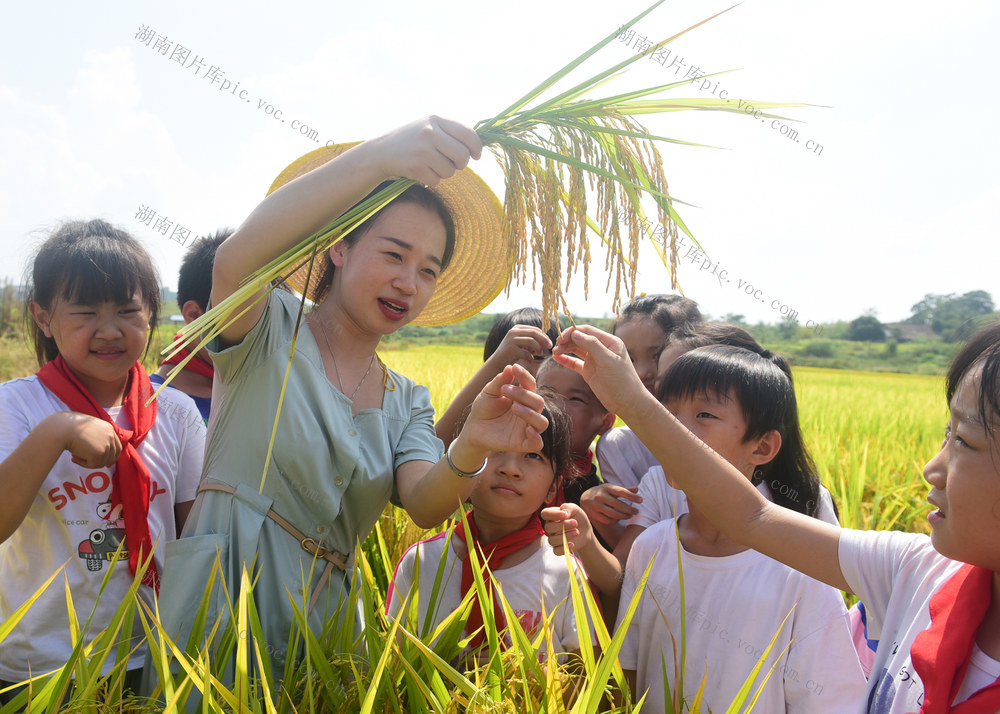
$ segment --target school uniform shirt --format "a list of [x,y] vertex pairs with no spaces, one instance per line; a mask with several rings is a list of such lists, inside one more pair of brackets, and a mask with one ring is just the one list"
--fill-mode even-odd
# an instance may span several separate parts
[[780,632],[753,687],[754,692],[770,666],[775,667],[754,710],[771,714],[779,712],[857,713],[864,696],[864,679],[849,632],[845,605],[840,592],[751,549],[731,556],[710,557],[691,554],[680,546],[673,518],[651,526],[636,539],[626,566],[616,629],[620,627],[644,570],[655,556],[651,572],[628,630],[619,657],[622,668],[636,671],[637,697],[650,690],[643,711],[665,710],[664,663],[672,692],[676,687],[673,641],[680,654],[682,613],[678,553],[679,547],[685,599],[683,616],[686,628],[683,693],[690,704],[707,672],[703,703],[714,712],[725,711],[780,628]]
[[[865,605],[869,638],[879,640],[869,682],[865,705],[860,711],[872,714],[900,714],[919,711],[924,699],[924,686],[910,659],[910,649],[917,635],[930,626],[929,602],[931,598],[964,564],[941,556],[934,548],[928,535],[888,531],[867,531],[843,530],[840,537],[839,554],[841,569],[852,590]],[[1000,675],[1000,664],[975,647],[966,677],[953,704],[962,702],[979,689],[993,683]]]
[[629,488],[638,486],[644,474],[651,468],[660,464],[651,452],[632,431],[628,426],[613,428],[597,440],[596,452],[601,476],[606,483],[619,485]]
[[[638,512],[628,521],[627,525],[636,525],[646,528],[660,521],[678,517],[689,511],[686,496],[684,492],[669,485],[662,467],[658,464],[648,470],[640,482],[638,494],[643,499],[641,503],[632,504]],[[825,486],[820,485],[820,495],[817,515],[819,519],[834,525],[839,525],[831,494]],[[756,488],[769,500],[773,500],[770,487],[766,481],[762,481]],[[772,482],[772,486],[779,489],[782,485]]]
[[[65,450],[44,480],[24,520],[11,537],[0,545],[0,623],[12,615],[58,568],[63,569],[0,646],[0,679],[18,682],[34,675],[64,666],[71,653],[64,575],[73,596],[73,604],[81,626],[97,603],[89,635],[90,639],[108,625],[117,606],[126,599],[132,583],[122,509],[110,506],[114,465],[96,470],[74,464]],[[194,500],[201,471],[205,442],[205,425],[191,398],[175,390],[165,390],[157,398],[157,419],[137,450],[151,475],[150,504],[148,519],[158,571],[163,572],[165,543],[176,538],[175,504]],[[6,459],[46,416],[70,409],[34,376],[0,383],[0,459]],[[124,428],[132,428],[122,406],[108,409],[108,415]],[[131,657],[129,667],[139,667],[144,655],[142,649]],[[105,591],[98,600],[98,593],[109,568],[113,572]],[[139,594],[152,604],[152,589],[141,585]],[[137,618],[133,634],[136,643],[143,635]],[[104,669],[106,673],[114,662],[113,653]],[[117,561],[114,553],[125,542]]]
[[[526,633],[532,637],[543,623],[543,611],[551,616],[553,612],[553,643],[556,653],[579,650],[580,642],[572,601],[570,576],[565,558],[555,554],[548,542],[543,540],[540,547],[526,560],[513,566],[492,571],[494,577]],[[447,531],[410,547],[397,564],[387,597],[387,613],[394,618],[412,595],[418,597],[419,624],[410,623],[416,632],[425,631],[425,623],[430,622],[427,631],[435,627],[460,606],[464,594],[460,589],[462,562],[448,540]],[[432,602],[430,597],[442,558],[444,558],[442,583],[437,601]],[[588,582],[581,566],[573,559],[580,582]],[[419,571],[419,580],[414,587],[414,571]]]

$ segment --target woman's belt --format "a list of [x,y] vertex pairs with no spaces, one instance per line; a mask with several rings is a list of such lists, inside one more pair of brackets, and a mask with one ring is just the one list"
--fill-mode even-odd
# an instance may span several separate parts
[[[307,536],[279,514],[272,507],[265,515],[300,542],[301,548],[316,558],[325,560],[327,564],[318,583],[310,595],[307,613],[311,612],[316,603],[323,588],[329,579],[333,566],[346,572],[348,557],[340,552],[328,549],[320,544],[313,538]],[[227,484],[217,483],[202,483],[197,491],[219,491],[235,495],[235,489]]]

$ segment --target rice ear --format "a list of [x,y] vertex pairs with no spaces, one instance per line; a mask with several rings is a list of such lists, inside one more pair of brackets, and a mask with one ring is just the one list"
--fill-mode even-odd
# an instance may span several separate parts
[[[586,98],[599,88],[621,80],[629,66],[722,13],[717,13],[580,82],[557,89],[572,72],[663,1],[659,0],[623,26],[605,37],[498,114],[475,125],[483,143],[496,155],[505,176],[506,237],[514,247],[513,269],[507,284],[527,282],[530,262],[533,289],[540,287],[543,314],[550,316],[566,305],[565,291],[574,275],[582,269],[585,295],[589,289],[589,270],[593,258],[587,230],[595,228],[603,242],[613,311],[635,294],[640,244],[650,241],[670,276],[670,288],[679,290],[677,244],[679,230],[692,237],[677,211],[668,184],[656,142],[689,142],[648,132],[636,116],[681,111],[736,111],[733,106],[716,98],[667,100],[660,95],[690,83],[684,79],[651,87],[613,92],[601,98]],[[252,295],[313,255],[320,255],[338,239],[414,182],[401,178],[379,194],[351,210],[251,276],[240,290],[181,331],[185,338],[171,347],[191,346],[201,334],[218,333]],[[656,224],[646,217],[642,202],[645,195],[656,205]],[[754,101],[754,107],[769,109],[804,105]],[[539,100],[552,89],[556,96]],[[166,385],[176,373],[176,367],[166,379]]]

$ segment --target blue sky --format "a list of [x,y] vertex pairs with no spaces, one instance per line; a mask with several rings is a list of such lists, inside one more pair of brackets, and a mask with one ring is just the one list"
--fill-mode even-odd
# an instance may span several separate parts
[[[365,139],[432,112],[473,124],[495,112],[644,7],[644,2],[425,2],[191,3],[17,4],[10,7],[0,36],[0,156],[4,156],[0,208],[3,274],[18,281],[33,244],[59,219],[102,216],[142,238],[171,286],[184,248],[134,217],[143,207],[198,235],[241,223],[285,164],[319,144],[292,129],[292,120],[314,129],[319,141]],[[873,307],[886,322],[903,318],[924,294],[986,289],[1000,301],[995,258],[1000,230],[1000,149],[993,41],[1000,24],[1000,6],[990,1],[805,3],[782,0],[750,0],[671,45],[676,57],[706,72],[739,69],[718,80],[734,100],[800,101],[820,106],[788,110],[796,138],[750,116],[675,113],[648,121],[651,131],[724,148],[663,147],[664,163],[672,194],[696,206],[680,209],[709,257],[682,263],[680,278],[685,292],[716,317],[730,312],[773,323],[793,309],[801,322],[850,319]],[[665,3],[636,27],[637,33],[657,40],[727,7],[723,4],[678,0]],[[575,284],[569,305],[580,315],[605,315],[612,309],[601,278],[592,275],[589,300]],[[643,59],[620,82],[624,88],[664,83],[676,77],[669,68]],[[641,254],[639,291],[662,292],[668,288],[666,273],[653,254]],[[494,304],[493,312],[540,301],[528,282]],[[593,68],[618,62],[633,50],[616,41],[599,54]],[[135,39],[143,26],[169,41],[167,55]],[[474,166],[500,194],[503,180],[489,157]],[[189,51],[186,68],[170,58],[179,43]],[[691,86],[675,96],[712,96]],[[222,73],[215,84],[205,76],[213,65]]]

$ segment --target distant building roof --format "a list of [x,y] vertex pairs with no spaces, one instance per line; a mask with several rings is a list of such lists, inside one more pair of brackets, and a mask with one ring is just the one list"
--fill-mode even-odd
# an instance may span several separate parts
[[908,323],[885,323],[884,326],[886,330],[887,337],[897,338],[900,341],[906,342],[921,339],[933,339],[937,337],[930,325],[924,325]]

